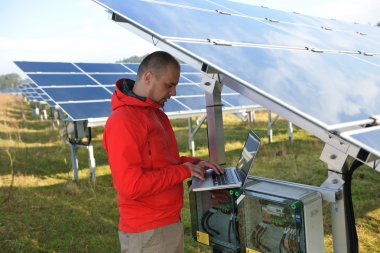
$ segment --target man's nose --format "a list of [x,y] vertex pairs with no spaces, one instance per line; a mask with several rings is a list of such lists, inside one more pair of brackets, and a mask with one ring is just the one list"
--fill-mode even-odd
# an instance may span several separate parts
[[171,89],[169,93],[171,96],[176,96],[176,87],[175,87]]

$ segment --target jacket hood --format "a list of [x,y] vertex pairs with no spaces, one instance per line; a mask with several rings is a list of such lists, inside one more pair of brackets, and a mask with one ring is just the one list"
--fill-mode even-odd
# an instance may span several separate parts
[[135,83],[135,81],[128,79],[121,79],[116,82],[116,87],[115,91],[112,96],[111,101],[111,108],[113,111],[120,107],[124,106],[125,105],[132,106],[136,106],[156,108],[161,108],[162,106],[149,98],[136,95],[132,90]]

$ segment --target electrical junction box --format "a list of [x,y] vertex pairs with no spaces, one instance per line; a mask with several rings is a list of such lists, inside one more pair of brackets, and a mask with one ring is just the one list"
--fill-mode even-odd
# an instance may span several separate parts
[[299,187],[271,182],[256,180],[250,180],[245,184],[243,194],[237,199],[239,219],[239,232],[242,252],[250,253],[261,252],[294,253],[319,253],[324,252],[322,201],[321,194],[316,191]]
[[88,138],[88,132],[87,121],[69,121],[67,122],[66,122],[63,135],[68,135],[66,136],[70,139],[76,140],[84,138]]
[[236,199],[239,194],[239,190],[223,190],[209,191],[189,192],[189,198],[191,218],[191,224],[193,240],[209,246],[213,248],[214,252],[234,253],[240,252],[240,244],[238,232],[237,213]]

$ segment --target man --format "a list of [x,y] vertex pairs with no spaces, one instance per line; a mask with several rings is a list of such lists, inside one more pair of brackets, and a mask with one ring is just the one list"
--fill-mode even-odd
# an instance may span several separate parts
[[183,242],[183,229],[180,219],[180,212],[183,205],[183,181],[193,175],[204,180],[204,173],[207,168],[211,168],[218,173],[223,173],[221,167],[213,163],[197,159],[193,157],[180,157],[175,137],[170,123],[166,115],[161,108],[170,97],[175,95],[180,73],[180,65],[174,57],[164,51],[157,51],[147,56],[139,66],[136,82],[126,79],[122,79],[116,82],[116,89],[112,97],[111,107],[113,111],[106,123],[103,138],[103,143],[107,153],[113,179],[114,186],[117,192],[120,219],[119,220],[119,238],[122,252],[134,253],[139,252],[163,252],[167,253],[184,251]]

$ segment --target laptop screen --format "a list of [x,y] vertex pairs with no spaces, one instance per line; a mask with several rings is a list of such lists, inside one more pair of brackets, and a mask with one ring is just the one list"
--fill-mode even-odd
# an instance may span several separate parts
[[242,184],[243,182],[243,185],[253,165],[254,160],[260,145],[260,139],[251,129],[248,134],[246,142],[242,151],[242,153],[240,158],[237,164],[236,168],[242,170],[240,171],[243,172]]

